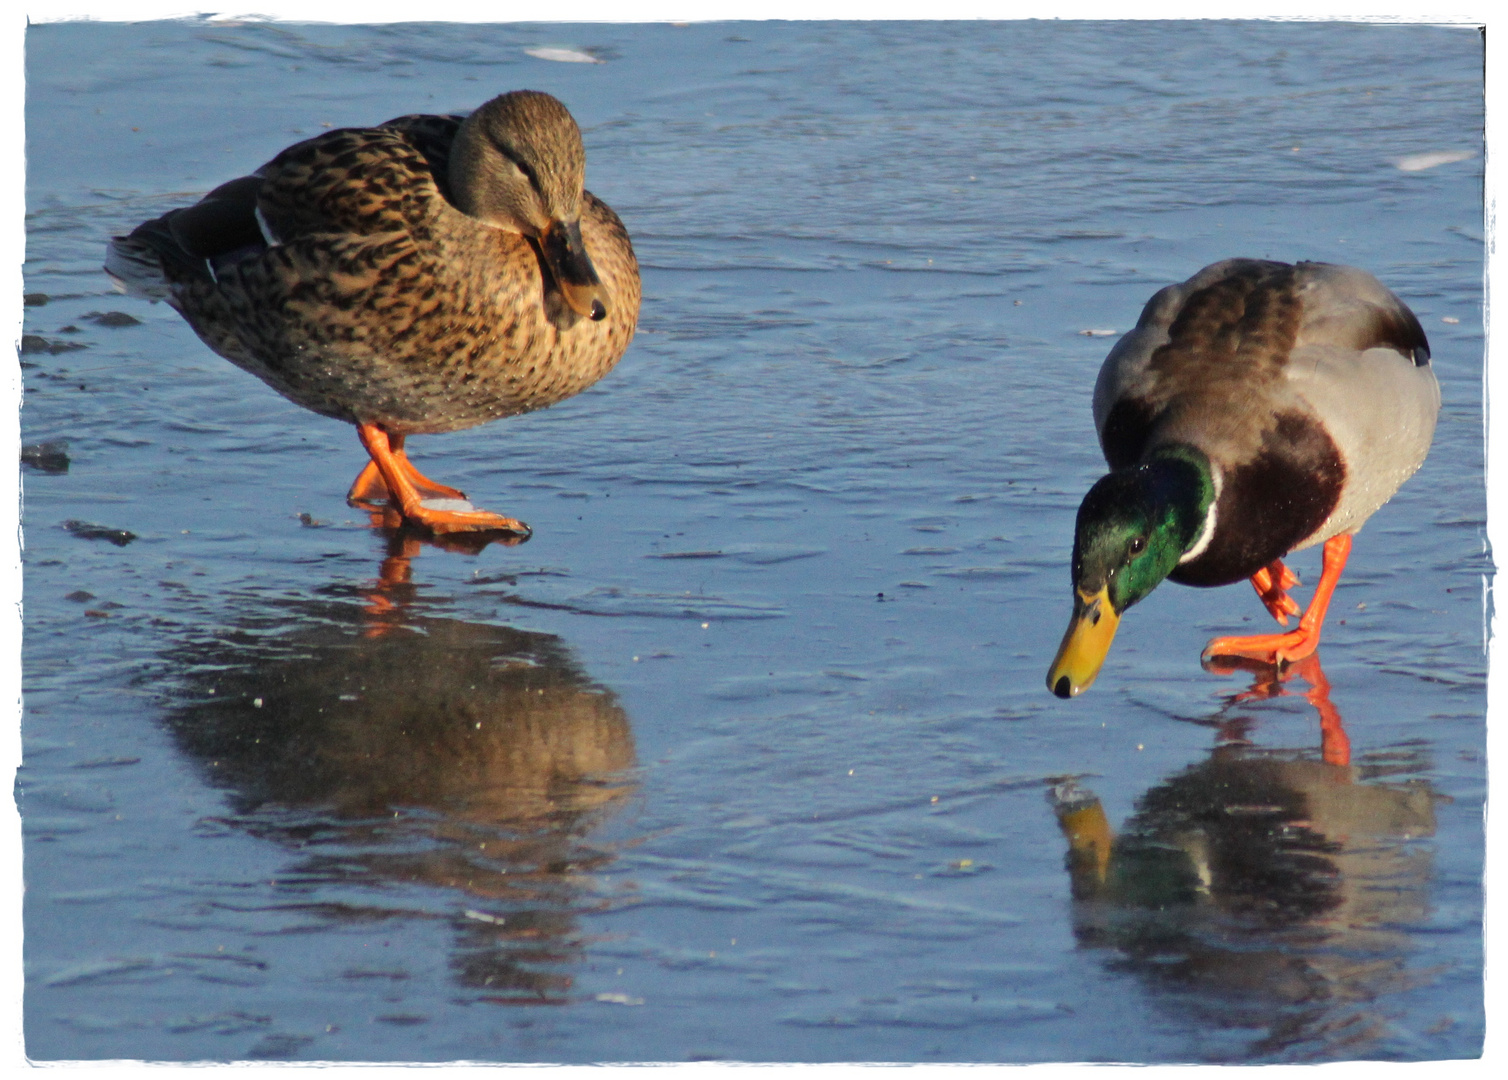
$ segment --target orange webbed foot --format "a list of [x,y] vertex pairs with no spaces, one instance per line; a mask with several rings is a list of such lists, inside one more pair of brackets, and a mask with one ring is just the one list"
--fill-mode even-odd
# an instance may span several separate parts
[[1279,634],[1221,637],[1213,639],[1206,645],[1201,657],[1205,662],[1221,656],[1237,656],[1278,665],[1298,660],[1308,656],[1318,647],[1320,635],[1316,632],[1306,633],[1302,625],[1295,630]]
[[347,501],[350,505],[371,511],[380,512],[387,502],[389,497],[387,488],[375,463],[369,460],[353,482],[347,494]]
[[[1239,656],[1277,665],[1298,661],[1312,654],[1319,644],[1324,619],[1335,588],[1343,570],[1351,547],[1351,534],[1343,533],[1326,540],[1324,547],[1321,578],[1314,596],[1295,630],[1280,634],[1216,638],[1208,643],[1202,655],[1206,663],[1218,656]],[[1275,579],[1278,583],[1277,594],[1292,602],[1282,591],[1291,573],[1276,560],[1257,574],[1264,575],[1269,594]],[[1266,604],[1267,598],[1257,580],[1258,575],[1253,575],[1253,582]],[[1286,625],[1286,619],[1279,618],[1280,622]]]
[[516,519],[477,509],[465,499],[426,499],[413,506],[403,506],[402,513],[405,520],[424,527],[436,535],[443,535],[460,532],[504,532],[528,537],[533,532],[528,525]]
[[1299,578],[1279,560],[1274,560],[1271,564],[1258,570],[1250,579],[1259,597],[1275,620],[1281,625],[1287,626],[1289,617],[1300,615],[1301,609],[1297,602],[1285,591],[1300,584]]
[[388,434],[375,425],[359,424],[358,433],[371,458],[349,490],[348,501],[371,511],[383,513],[383,523],[391,528],[406,523],[420,526],[438,536],[456,533],[502,532],[526,538],[531,534],[530,528],[521,521],[475,508],[459,490],[428,479],[409,462],[403,448],[404,436]]

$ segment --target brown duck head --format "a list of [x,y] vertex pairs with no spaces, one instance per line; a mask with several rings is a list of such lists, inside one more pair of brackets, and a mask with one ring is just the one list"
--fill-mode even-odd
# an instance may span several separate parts
[[535,242],[567,305],[579,315],[601,321],[607,314],[607,294],[587,253],[581,235],[585,155],[579,128],[568,110],[554,97],[537,91],[514,91],[492,99],[472,113],[461,125],[451,149],[449,173],[453,199],[462,211],[496,228],[522,234]]

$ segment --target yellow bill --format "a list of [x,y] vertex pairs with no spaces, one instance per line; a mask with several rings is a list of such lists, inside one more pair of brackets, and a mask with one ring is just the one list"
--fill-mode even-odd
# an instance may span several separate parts
[[1049,689],[1059,697],[1068,698],[1083,692],[1092,684],[1100,669],[1112,643],[1119,621],[1110,601],[1108,586],[1092,597],[1076,590],[1073,617],[1048,674],[1047,683]]

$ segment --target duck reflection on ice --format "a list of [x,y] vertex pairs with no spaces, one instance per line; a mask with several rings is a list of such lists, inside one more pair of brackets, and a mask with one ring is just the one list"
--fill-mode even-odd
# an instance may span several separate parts
[[[1246,1061],[1353,1056],[1386,1033],[1377,999],[1412,985],[1417,976],[1407,966],[1407,934],[1398,927],[1426,916],[1431,865],[1429,848],[1410,842],[1434,834],[1433,792],[1422,782],[1379,782],[1424,768],[1417,747],[1407,746],[1349,761],[1349,747],[1316,654],[1280,675],[1262,664],[1251,690],[1235,695],[1213,719],[1223,741],[1207,757],[1144,793],[1121,834],[1114,834],[1098,798],[1069,779],[1054,786],[1050,797],[1068,847],[1075,936],[1082,946],[1114,950],[1113,968],[1134,973],[1148,983],[1158,1003],[1211,1034],[1211,1057]],[[1289,694],[1284,685],[1293,674],[1310,683],[1306,696],[1321,714],[1322,751],[1259,749],[1245,740],[1253,720],[1232,713],[1242,702]]]
[[[587,838],[624,801],[635,756],[629,720],[611,693],[588,679],[556,636],[416,613],[406,595],[406,557],[390,556],[376,590],[354,590],[348,600],[274,601],[225,630],[174,648],[175,701],[166,721],[175,739],[213,784],[230,792],[232,826],[299,850],[299,862],[278,880],[306,897],[277,911],[296,911],[339,925],[395,916],[450,919],[457,929],[454,977],[496,1003],[561,1003],[572,980],[563,968],[581,957],[577,914],[600,904],[587,875],[614,857]],[[405,885],[401,910],[380,905],[369,889]]]

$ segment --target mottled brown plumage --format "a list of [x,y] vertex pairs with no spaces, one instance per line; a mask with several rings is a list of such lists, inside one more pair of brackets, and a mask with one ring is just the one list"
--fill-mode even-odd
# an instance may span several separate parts
[[523,90],[496,98],[469,116],[404,116],[372,128],[334,130],[286,149],[254,174],[223,185],[194,206],[173,211],[112,242],[106,268],[127,290],[171,303],[210,347],[305,408],[358,425],[382,481],[361,487],[363,497],[386,489],[405,517],[441,532],[524,526],[471,508],[426,510],[420,496],[457,497],[459,492],[423,481],[402,456],[405,436],[457,430],[553,404],[593,384],[617,363],[634,334],[640,300],[639,271],[626,230],[612,209],[583,189],[584,153],[578,128],[563,105],[548,95]]

